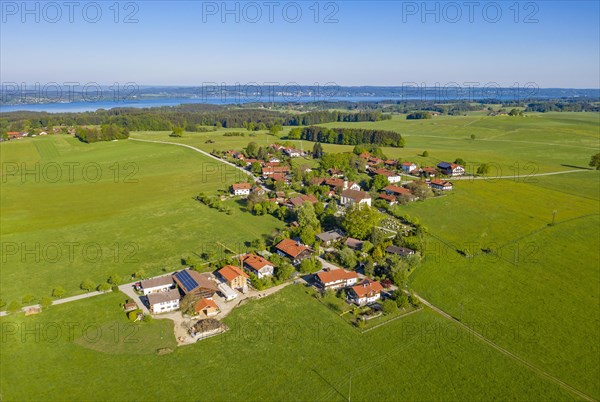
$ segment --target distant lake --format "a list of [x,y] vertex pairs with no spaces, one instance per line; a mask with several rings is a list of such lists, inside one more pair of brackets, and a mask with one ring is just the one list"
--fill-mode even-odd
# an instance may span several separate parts
[[[113,101],[82,102],[34,104],[4,105],[0,106],[0,112],[25,111],[32,111],[54,113],[95,111],[99,109],[110,109],[118,107],[141,108],[168,106],[177,106],[183,104],[215,104],[219,105],[230,104],[239,104],[260,102],[265,103],[313,102],[318,101],[345,101],[354,102],[390,100],[390,97],[338,97],[325,99],[316,97],[291,97],[262,97],[244,99],[232,97],[228,99],[214,98],[166,98],[146,99],[117,102]],[[402,100],[400,98],[391,100]]]

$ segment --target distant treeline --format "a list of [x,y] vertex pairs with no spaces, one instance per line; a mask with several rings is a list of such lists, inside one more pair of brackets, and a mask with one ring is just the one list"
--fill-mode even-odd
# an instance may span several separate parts
[[600,111],[600,105],[596,103],[595,105],[587,101],[565,100],[560,101],[535,102],[527,104],[524,112],[596,112]]
[[405,141],[399,133],[391,131],[351,128],[330,128],[314,126],[299,128],[291,130],[288,136],[289,139],[300,139],[317,142],[348,145],[367,144],[373,144],[383,146],[400,147],[404,147]]
[[313,111],[301,114],[290,112],[275,111],[263,109],[237,109],[214,105],[182,105],[173,107],[143,108],[118,108],[107,110],[102,109],[94,112],[52,114],[43,112],[11,112],[0,115],[0,128],[9,131],[24,131],[29,129],[58,126],[79,126],[113,124],[131,131],[168,131],[176,127],[182,127],[189,132],[206,131],[206,126],[212,126],[230,128],[246,128],[250,126],[257,130],[268,129],[275,125],[286,126],[308,125],[335,122],[351,122],[374,121],[392,118],[377,111],[365,112]]
[[108,125],[103,125],[99,128],[95,127],[81,127],[77,128],[75,135],[80,141],[88,143],[103,141],[109,141],[121,139],[127,139],[129,136],[129,131],[126,129],[113,124]]

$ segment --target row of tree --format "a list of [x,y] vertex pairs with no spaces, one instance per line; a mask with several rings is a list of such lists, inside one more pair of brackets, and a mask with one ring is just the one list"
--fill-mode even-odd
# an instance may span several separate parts
[[392,131],[352,128],[330,128],[315,126],[311,126],[298,129],[291,130],[288,136],[289,139],[300,139],[317,142],[325,143],[349,145],[366,144],[374,144],[382,146],[401,147],[405,147],[405,140],[399,133]]

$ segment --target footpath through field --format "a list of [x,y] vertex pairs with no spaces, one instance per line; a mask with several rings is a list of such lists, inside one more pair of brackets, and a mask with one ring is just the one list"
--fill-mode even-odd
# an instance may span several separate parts
[[174,145],[183,147],[191,149],[215,160],[239,170],[245,174],[253,178],[256,185],[260,187],[264,190],[268,192],[269,191],[266,187],[262,185],[259,179],[255,177],[252,173],[241,167],[217,157],[209,153],[198,148],[194,147],[190,145],[172,142],[164,141],[150,140],[146,140],[133,138],[129,138],[129,140],[150,143],[156,143],[161,144]]
[[426,306],[443,317],[451,321],[469,332],[475,337],[488,345],[512,359],[524,365],[541,376],[552,381],[562,387],[570,391],[583,399],[590,401],[595,401],[594,398],[580,391],[543,370],[539,368],[520,357],[498,345],[489,339],[478,333],[468,326],[416,294],[414,295]]

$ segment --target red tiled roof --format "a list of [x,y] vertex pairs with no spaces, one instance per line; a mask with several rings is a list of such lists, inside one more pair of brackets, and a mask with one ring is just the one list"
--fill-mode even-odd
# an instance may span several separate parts
[[196,304],[195,308],[195,312],[199,312],[207,308],[211,308],[213,309],[220,310],[218,306],[212,299],[203,298]]
[[359,298],[370,297],[382,291],[383,287],[379,281],[373,281],[369,279],[366,279],[362,281],[357,285],[353,286],[352,289]]
[[358,278],[357,272],[351,271],[346,271],[343,269],[336,269],[328,271],[322,271],[316,274],[321,282],[325,284],[328,283],[342,280],[346,280],[354,278]]
[[239,276],[243,276],[245,278],[250,278],[247,274],[237,267],[230,265],[226,265],[217,272],[228,281],[232,281],[239,277]]
[[249,183],[237,183],[232,185],[233,190],[250,190],[251,188],[251,184]]
[[309,202],[313,204],[317,203],[318,201],[316,197],[314,195],[310,194],[306,195],[303,194],[301,195],[290,199],[290,203],[294,205],[295,206],[299,206],[303,204],[305,202]]
[[441,186],[452,186],[452,183],[448,181],[446,181],[439,179],[434,179],[429,183]]
[[386,191],[391,192],[398,194],[411,194],[411,191],[405,188],[398,186],[392,185],[388,185],[382,190]]
[[274,264],[262,257],[257,255],[251,254],[247,254],[243,256],[242,257],[242,261],[253,269],[257,271],[268,265],[273,266]]
[[383,193],[378,195],[378,198],[383,199],[389,202],[396,202],[397,200],[395,196],[386,194],[387,193]]
[[291,239],[283,239],[280,243],[276,245],[276,248],[286,254],[294,258],[301,254],[303,252],[310,249],[309,247],[299,244],[295,241]]
[[397,173],[386,169],[381,168],[375,170],[374,173],[379,175],[383,175],[387,177],[395,176],[399,176],[398,175]]

